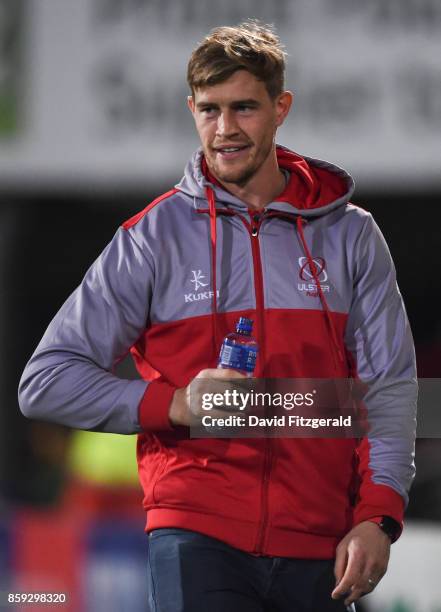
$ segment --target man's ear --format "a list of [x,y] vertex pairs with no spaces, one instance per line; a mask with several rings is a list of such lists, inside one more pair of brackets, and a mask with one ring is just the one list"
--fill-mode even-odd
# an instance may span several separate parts
[[289,112],[291,108],[293,101],[294,95],[291,91],[286,91],[282,92],[278,97],[276,101],[276,110],[277,114],[276,119],[276,124],[278,128],[284,123],[285,119]]
[[194,114],[195,110],[195,103],[194,99],[192,95],[189,95],[187,98],[187,103],[188,107],[192,114]]

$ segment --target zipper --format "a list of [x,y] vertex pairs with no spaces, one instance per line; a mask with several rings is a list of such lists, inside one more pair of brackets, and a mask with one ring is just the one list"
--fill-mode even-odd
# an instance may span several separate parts
[[[259,239],[259,232],[263,217],[263,214],[259,214],[249,209],[251,224],[241,216],[240,217],[250,234],[252,251],[255,289],[257,321],[259,344],[261,371],[263,373],[265,358],[264,311],[264,302],[263,279]],[[262,554],[268,519],[268,491],[270,478],[272,459],[272,448],[271,439],[267,437],[264,440],[264,456],[262,474],[261,501],[261,514],[254,553],[258,554]]]
[[265,355],[264,324],[263,320],[264,306],[263,278],[260,252],[259,235],[260,226],[262,222],[262,215],[250,212],[251,221],[250,230],[253,261],[254,279],[256,302],[257,322],[258,332],[260,343],[259,349],[261,354],[261,373],[263,373],[263,365],[265,362]]
[[[261,369],[262,374],[265,357],[264,322],[263,316],[264,312],[264,300],[262,267],[259,240],[259,232],[262,221],[264,217],[271,216],[265,211],[260,214],[249,208],[250,222],[243,215],[232,211],[224,210],[218,212],[237,216],[245,226],[250,236],[251,241],[256,302],[257,323]],[[267,436],[264,440],[264,455],[262,473],[261,502],[261,514],[254,552],[256,554],[262,554],[268,519],[268,492],[272,462],[272,439]],[[196,212],[208,212],[208,210],[199,210]]]
[[265,445],[264,450],[264,461],[262,478],[261,501],[261,516],[257,538],[254,552],[260,555],[263,551],[263,546],[265,538],[268,519],[268,490],[269,486],[272,460],[272,447],[270,438],[266,437],[264,441]]

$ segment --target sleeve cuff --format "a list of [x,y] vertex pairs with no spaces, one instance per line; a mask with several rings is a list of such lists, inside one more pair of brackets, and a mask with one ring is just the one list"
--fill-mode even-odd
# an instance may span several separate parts
[[[391,539],[392,543],[393,543],[398,540],[402,533],[403,529],[403,524],[402,522],[398,523],[398,524],[400,528],[399,532],[396,535],[388,534]],[[383,521],[384,521],[384,517],[389,515],[382,515],[384,516],[373,517],[368,519],[369,522],[372,522],[380,526]]]
[[382,521],[383,515],[381,516],[372,517],[368,519],[366,519],[370,522],[372,522],[378,525],[380,525],[381,521]]
[[360,498],[354,510],[354,526],[364,521],[375,519],[382,516],[389,516],[401,524],[403,523],[404,507],[404,499],[395,490],[386,485],[372,483],[362,487]]
[[146,431],[155,431],[174,430],[173,426],[170,422],[169,417],[169,408],[176,388],[163,380],[158,379],[149,383],[139,405],[138,410],[139,423],[141,428]]

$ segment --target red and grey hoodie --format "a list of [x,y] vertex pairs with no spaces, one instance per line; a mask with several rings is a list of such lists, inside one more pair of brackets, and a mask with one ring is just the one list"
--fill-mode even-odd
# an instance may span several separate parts
[[[207,173],[200,149],[192,158],[180,183],[123,225],[55,317],[25,369],[20,383],[19,398],[22,412],[28,417],[53,421],[76,428],[138,435],[137,455],[147,517],[147,531],[161,527],[179,527],[198,531],[255,554],[311,558],[333,558],[337,544],[355,523],[386,514],[401,522],[413,473],[414,435],[357,439],[281,438],[191,438],[187,427],[172,427],[167,414],[174,390],[187,385],[202,368],[215,367],[221,339],[232,330],[239,316],[253,318],[260,348],[256,374],[260,377],[314,378],[357,377],[371,385],[365,403],[370,419],[415,419],[416,377],[412,337],[387,246],[370,213],[348,203],[354,184],[348,173],[326,162],[302,157],[282,147],[277,147],[278,161],[288,180],[285,191],[258,213],[217,184]],[[130,350],[142,379],[132,381],[119,379],[112,373],[115,365]]]

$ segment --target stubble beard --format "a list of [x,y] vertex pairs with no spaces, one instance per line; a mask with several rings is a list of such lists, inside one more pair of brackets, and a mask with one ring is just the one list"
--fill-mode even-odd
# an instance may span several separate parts
[[254,160],[251,160],[249,164],[244,169],[230,172],[227,171],[223,172],[218,168],[216,163],[213,163],[213,167],[212,171],[217,178],[222,182],[236,185],[242,188],[245,186],[258,171],[267,159],[271,152],[273,144],[273,139],[267,144],[262,145],[263,150],[261,156]]

